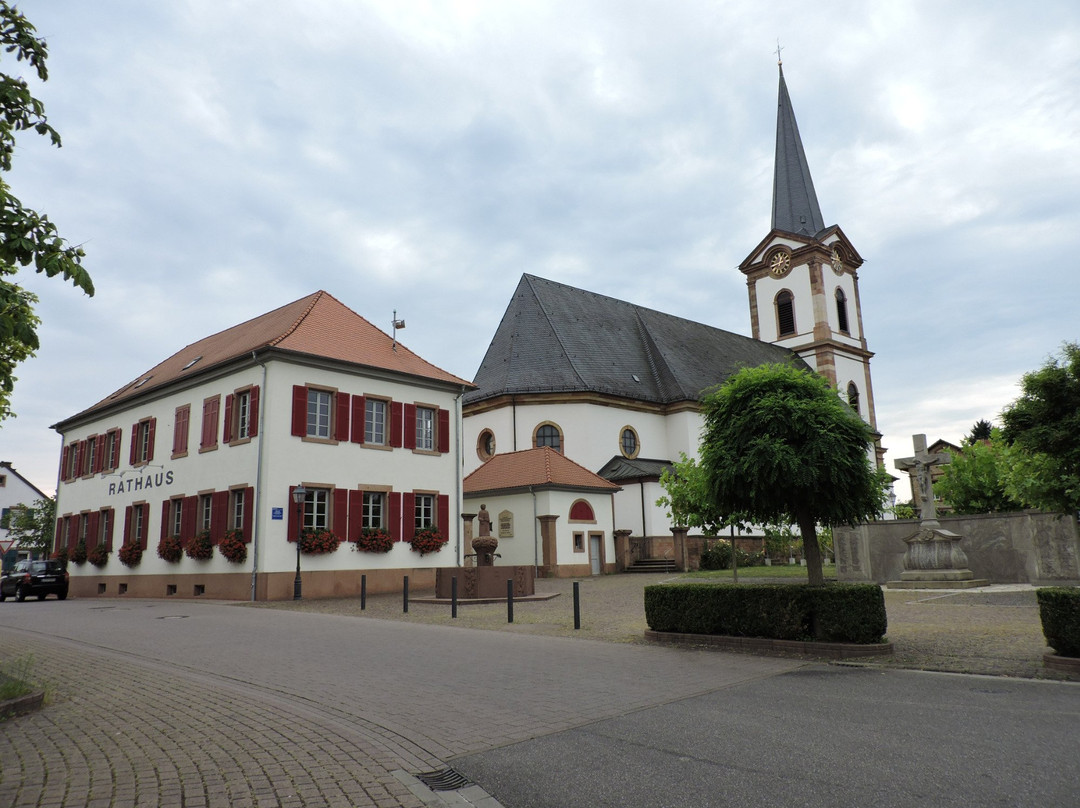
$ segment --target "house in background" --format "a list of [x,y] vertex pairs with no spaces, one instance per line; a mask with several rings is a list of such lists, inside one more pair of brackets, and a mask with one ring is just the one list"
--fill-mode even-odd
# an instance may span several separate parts
[[47,495],[31,483],[16,470],[10,461],[0,461],[0,560],[4,569],[12,568],[17,560],[30,557],[30,553],[24,549],[20,550],[13,539],[9,539],[7,525],[14,509],[20,506],[32,507],[36,501],[48,499]]
[[477,514],[484,508],[491,516],[492,534],[499,540],[497,565],[533,565],[543,577],[568,577],[594,575],[615,571],[614,519],[613,496],[619,488],[549,446],[495,455],[464,479],[464,511]]
[[[70,552],[82,542],[88,551],[102,544],[109,552],[103,565],[70,565],[72,595],[187,596],[239,599],[276,599],[292,597],[300,527],[330,531],[344,541],[355,541],[364,530],[383,528],[396,540],[388,553],[356,552],[346,543],[335,551],[301,558],[303,595],[316,597],[359,593],[362,571],[372,592],[399,586],[402,572],[412,574],[418,585],[434,579],[433,566],[458,564],[461,554],[460,398],[472,385],[424,360],[322,290],[249,321],[189,345],[116,392],[53,427],[63,436],[55,547]],[[158,543],[175,535],[185,546],[205,531],[216,546],[233,530],[246,546],[243,561],[228,560],[217,547],[209,560],[159,558]],[[431,525],[448,540],[446,547],[420,557],[408,543],[418,528]],[[305,489],[302,505],[294,506],[291,495],[299,484]],[[139,555],[137,563],[125,566],[120,557],[123,544],[128,559]]]

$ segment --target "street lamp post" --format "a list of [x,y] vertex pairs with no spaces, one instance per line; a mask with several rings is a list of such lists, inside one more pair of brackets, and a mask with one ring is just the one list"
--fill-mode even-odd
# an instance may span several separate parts
[[296,507],[297,515],[296,558],[296,572],[294,582],[294,589],[293,600],[297,601],[302,599],[302,588],[300,562],[301,544],[301,538],[303,531],[303,509],[307,491],[302,483],[294,488],[292,495],[293,501]]

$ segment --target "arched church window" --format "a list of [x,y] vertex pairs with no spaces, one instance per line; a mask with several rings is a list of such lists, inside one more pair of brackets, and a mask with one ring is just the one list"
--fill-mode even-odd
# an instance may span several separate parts
[[854,382],[850,382],[847,387],[847,395],[849,407],[857,413],[859,412],[860,396],[858,389]]
[[849,333],[849,328],[846,296],[841,288],[837,287],[835,295],[839,330],[844,333]]
[[572,504],[569,513],[569,521],[578,522],[588,522],[595,523],[596,519],[592,506],[585,499],[579,499]]
[[547,446],[552,448],[562,453],[562,435],[561,431],[557,425],[548,422],[538,426],[534,434],[534,447],[539,448]]
[[775,301],[778,330],[778,336],[782,337],[796,333],[795,317],[794,313],[793,296],[789,291],[784,290],[777,294]]
[[637,456],[639,449],[639,442],[637,433],[632,427],[626,426],[621,430],[620,437],[620,445],[621,453],[626,457],[631,459]]

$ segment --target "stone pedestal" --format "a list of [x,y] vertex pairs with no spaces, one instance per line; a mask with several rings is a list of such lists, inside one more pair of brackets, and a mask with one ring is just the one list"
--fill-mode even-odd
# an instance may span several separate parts
[[450,599],[452,594],[452,578],[458,578],[458,596],[460,600],[493,599],[505,599],[507,590],[506,580],[513,580],[514,598],[535,595],[535,568],[531,566],[516,565],[514,566],[484,566],[436,569],[436,597],[442,599]]
[[673,559],[677,570],[685,572],[689,570],[689,564],[687,542],[688,527],[677,527],[673,526],[671,529],[673,540]]
[[616,572],[625,572],[633,563],[631,547],[629,539],[632,531],[628,529],[614,530],[615,556]]
[[973,572],[967,568],[968,559],[960,545],[962,538],[959,534],[942,529],[937,521],[923,521],[918,532],[904,540],[908,547],[903,560],[904,571],[900,574],[900,580],[888,582],[887,587],[895,589],[965,589],[986,586],[990,583],[985,579],[976,579]]

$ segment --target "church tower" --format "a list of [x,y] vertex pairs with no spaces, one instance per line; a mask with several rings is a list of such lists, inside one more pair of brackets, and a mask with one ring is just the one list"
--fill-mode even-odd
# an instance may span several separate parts
[[[747,278],[753,338],[792,349],[832,383],[877,433],[870,369],[872,353],[868,350],[862,321],[857,271],[864,261],[838,225],[825,226],[812,180],[780,63],[771,231],[739,266]],[[884,451],[877,440],[877,463],[882,465]]]

